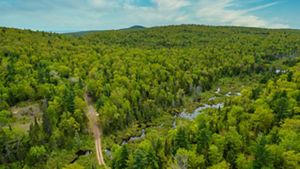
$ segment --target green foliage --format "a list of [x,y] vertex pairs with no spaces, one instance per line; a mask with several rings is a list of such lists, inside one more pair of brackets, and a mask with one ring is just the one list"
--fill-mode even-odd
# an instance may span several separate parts
[[211,164],[213,165],[219,163],[222,159],[222,155],[223,157],[222,151],[220,151],[218,147],[214,145],[210,145],[209,150],[209,155],[208,159],[210,163]]
[[65,169],[84,169],[84,167],[78,164],[70,164],[64,167],[62,168]]
[[253,163],[253,167],[256,168],[260,168],[269,167],[270,163],[269,164],[270,156],[268,150],[267,151],[266,146],[267,142],[265,137],[263,136],[259,137],[258,136],[257,142],[254,146],[254,153],[255,159]]
[[246,158],[244,154],[239,154],[237,157],[236,161],[236,165],[238,169],[251,169],[251,163],[249,159]]
[[188,134],[185,128],[180,127],[179,129],[178,127],[178,129],[175,136],[173,145],[174,153],[175,154],[177,150],[177,149],[181,148],[188,149],[189,147],[189,141]]
[[[299,133],[300,95],[300,67],[299,62],[300,32],[296,30],[273,30],[253,28],[200,26],[194,25],[156,27],[147,29],[97,32],[74,36],[5,28],[0,28],[0,164],[9,168],[62,168],[93,168],[95,163],[79,166],[83,163],[69,165],[60,163],[51,152],[76,151],[84,145],[84,138],[88,138],[87,119],[85,113],[87,106],[84,100],[85,90],[96,104],[104,137],[112,137],[110,145],[119,143],[112,135],[135,124],[148,127],[156,119],[166,115],[170,116],[182,109],[199,103],[206,104],[203,94],[207,92],[213,93],[226,105],[220,110],[209,109],[201,113],[196,120],[188,122],[179,118],[175,119],[179,124],[176,129],[170,129],[167,124],[152,130],[163,130],[153,134],[149,134],[141,141],[134,142],[116,149],[111,156],[112,161],[107,163],[111,168],[212,168],[239,168],[243,169],[258,168],[295,168],[299,167],[300,139]],[[242,96],[222,97],[223,92],[216,94],[212,91],[217,84],[221,86],[220,77],[230,80],[248,77],[255,85],[245,86],[241,92]],[[41,108],[41,115],[30,114],[23,126],[29,126],[28,133],[21,133],[13,126],[19,122],[16,117],[20,116],[9,109],[27,101],[37,102]],[[70,159],[63,159],[64,163]]]
[[192,168],[190,169],[199,168],[203,168],[205,163],[203,155],[197,155],[194,151],[190,151],[185,149],[178,149],[174,158],[175,158],[177,166],[181,168]]
[[40,163],[46,162],[45,161],[47,154],[47,152],[44,146],[33,146],[35,147],[31,147],[28,153],[27,157],[30,165],[38,165]]
[[2,110],[1,112],[0,110],[0,126],[4,126],[4,125],[8,124],[11,118],[11,112],[10,112],[6,110]]
[[197,151],[198,153],[202,153],[206,155],[207,157],[208,148],[209,150],[209,145],[212,133],[211,132],[208,128],[205,123],[206,123],[205,121],[201,120],[199,125],[198,126],[197,135],[196,133],[197,141]]
[[230,167],[230,165],[225,161],[223,161],[210,167],[207,168],[209,169],[229,169]]
[[117,169],[124,169],[128,167],[129,154],[128,149],[126,145],[124,145],[113,155],[115,155],[114,159],[113,157],[112,168]]

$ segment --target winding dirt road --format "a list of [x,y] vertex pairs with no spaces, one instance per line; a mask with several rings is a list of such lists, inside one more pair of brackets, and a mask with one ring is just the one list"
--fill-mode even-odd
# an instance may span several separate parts
[[104,165],[105,167],[105,164],[102,152],[101,141],[101,131],[98,125],[98,120],[97,113],[93,105],[92,106],[91,98],[87,95],[89,94],[85,93],[85,100],[88,106],[88,109],[87,116],[89,120],[89,124],[90,128],[92,131],[94,136],[95,144],[97,159],[99,165]]

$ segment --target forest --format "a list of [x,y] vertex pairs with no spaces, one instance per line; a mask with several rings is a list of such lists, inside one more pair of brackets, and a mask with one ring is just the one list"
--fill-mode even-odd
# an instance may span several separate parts
[[[149,28],[61,34],[0,27],[0,169],[82,169],[86,168],[141,169],[299,169],[300,163],[300,31],[289,29],[274,29],[189,25],[176,25]],[[89,128],[89,120],[87,116],[87,104],[85,95],[89,96],[97,112],[98,124],[101,128],[102,148],[106,165],[99,166],[97,162],[94,139]],[[82,151],[90,152],[83,155],[77,155]]]

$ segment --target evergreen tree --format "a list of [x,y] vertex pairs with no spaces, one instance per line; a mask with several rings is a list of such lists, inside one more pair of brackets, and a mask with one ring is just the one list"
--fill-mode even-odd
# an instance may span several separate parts
[[270,166],[270,164],[272,164],[269,157],[269,153],[266,147],[267,141],[265,137],[266,136],[261,136],[257,139],[257,143],[254,146],[254,153],[255,159],[253,163],[253,167],[259,169]]
[[177,149],[182,148],[188,149],[189,147],[189,140],[188,135],[185,128],[181,127],[177,130],[174,140],[173,149],[173,154],[175,154],[177,150]]
[[121,152],[118,152],[116,157],[114,157],[112,168],[117,169],[126,169],[128,166],[129,153],[128,150],[127,145],[123,145],[119,151]]
[[145,169],[146,167],[146,160],[145,162],[146,155],[144,151],[140,149],[137,149],[134,154],[133,157],[133,164],[132,168],[135,169]]

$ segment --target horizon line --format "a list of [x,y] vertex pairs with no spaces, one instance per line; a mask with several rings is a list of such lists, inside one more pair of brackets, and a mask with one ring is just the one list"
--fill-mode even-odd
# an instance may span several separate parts
[[259,29],[278,30],[299,30],[300,32],[300,28],[292,28],[294,27],[286,28],[282,28],[262,27],[253,27],[249,26],[229,25],[225,25],[219,24],[221,25],[216,24],[212,25],[206,24],[198,24],[188,23],[184,23],[182,24],[167,24],[161,25],[149,26],[139,25],[139,24],[126,27],[115,28],[107,29],[82,29],[74,30],[76,29],[70,30],[72,29],[66,30],[54,30],[38,29],[26,28],[18,27],[4,26],[0,25],[0,28],[3,29],[3,28],[12,29],[26,30],[36,32],[45,32],[49,33],[66,34],[70,33],[70,34],[74,33],[87,32],[91,32],[110,31],[127,30],[135,26],[141,26],[145,28],[145,29],[152,28],[164,27],[173,26],[198,26],[217,27],[228,27],[247,28]]

